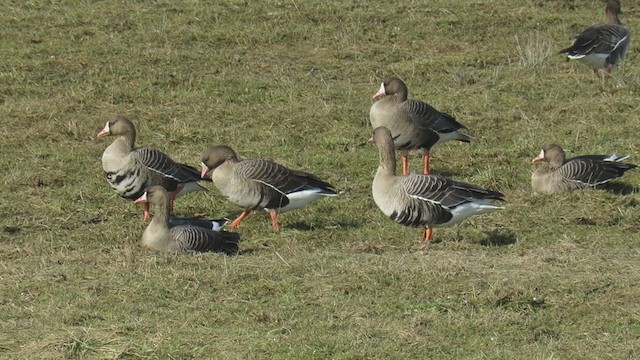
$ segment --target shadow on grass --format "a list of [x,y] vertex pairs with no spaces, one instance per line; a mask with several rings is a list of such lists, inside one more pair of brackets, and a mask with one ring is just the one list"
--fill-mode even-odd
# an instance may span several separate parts
[[505,246],[517,243],[517,239],[515,235],[511,230],[505,229],[497,229],[491,231],[487,233],[487,237],[478,243],[483,246],[494,247]]
[[240,256],[246,255],[250,255],[254,253],[259,251],[259,249],[253,248],[241,248],[237,255]]
[[362,226],[359,222],[351,221],[339,221],[335,223],[305,223],[301,222],[287,223],[285,228],[292,229],[303,231],[311,231],[323,229],[347,229],[358,228]]
[[611,182],[613,183],[608,183],[600,186],[599,188],[614,194],[621,195],[627,195],[640,192],[640,188],[627,183],[621,182]]

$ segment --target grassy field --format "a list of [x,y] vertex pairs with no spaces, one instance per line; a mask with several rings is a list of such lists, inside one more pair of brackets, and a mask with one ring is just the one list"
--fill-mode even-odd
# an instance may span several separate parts
[[[604,84],[586,67],[555,54],[585,27],[602,20],[604,3],[594,0],[451,0],[393,2],[284,0],[255,2],[224,0],[175,2],[5,1],[0,6],[0,123],[2,199],[0,203],[0,359],[453,359],[625,359],[640,358],[640,192],[640,171],[630,171],[613,191],[600,190],[550,196],[531,193],[531,161],[545,141],[559,142],[570,155],[593,153],[630,153],[632,162],[640,162],[640,71],[639,48],[632,42],[625,64]],[[138,145],[159,147],[176,159],[196,166],[205,147],[227,143],[245,157],[266,157],[325,178],[345,193],[302,210],[281,215],[283,232],[274,234],[266,214],[251,214],[240,227],[243,253],[235,258],[220,255],[178,256],[150,251],[138,244],[145,225],[140,207],[115,195],[103,177],[99,156],[114,138],[96,139],[95,135],[113,114],[126,114],[138,127]],[[418,241],[422,232],[393,223],[378,210],[371,197],[371,184],[378,160],[376,147],[363,144],[371,133],[368,117],[371,97],[384,77],[396,74],[407,82],[411,97],[422,99],[466,124],[475,142],[443,144],[432,151],[432,172],[503,191],[507,199],[507,209],[434,232],[434,243],[424,249]],[[175,203],[177,214],[222,217],[240,212],[211,186],[211,192],[191,194]],[[633,34],[640,34],[640,6],[623,0],[623,20]],[[410,157],[412,171],[420,171],[418,155]]]

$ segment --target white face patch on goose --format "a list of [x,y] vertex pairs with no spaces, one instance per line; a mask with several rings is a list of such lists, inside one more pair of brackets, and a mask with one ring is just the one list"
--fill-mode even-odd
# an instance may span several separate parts
[[134,201],[136,203],[144,203],[148,202],[148,196],[147,192],[144,192],[139,198]]
[[101,137],[110,135],[110,125],[108,121],[105,126],[97,135],[97,137]]
[[535,163],[539,161],[544,161],[544,158],[545,154],[544,149],[542,149],[539,154],[539,155],[535,157],[532,161],[532,163]]
[[209,170],[208,166],[205,165],[204,162],[201,162],[201,170],[200,174],[201,178],[205,178],[206,175]]
[[386,95],[386,90],[383,82],[380,87],[378,91],[373,95],[373,98],[376,99],[382,96]]

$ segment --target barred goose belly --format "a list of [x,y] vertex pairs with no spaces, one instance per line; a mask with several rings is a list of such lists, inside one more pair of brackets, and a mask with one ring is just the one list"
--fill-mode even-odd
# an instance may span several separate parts
[[438,143],[454,140],[465,142],[470,142],[472,138],[462,132],[466,127],[451,116],[437,110],[428,104],[419,100],[408,99],[408,90],[406,84],[398,78],[390,77],[383,81],[378,91],[373,95],[373,99],[382,98],[373,104],[370,109],[370,122],[373,129],[383,126],[388,128],[392,134],[395,149],[402,152],[403,175],[408,175],[408,150],[419,150],[423,153],[424,169],[424,175],[429,174],[429,153],[431,148]]
[[135,201],[154,205],[154,216],[144,232],[142,238],[143,245],[156,250],[178,253],[222,252],[230,255],[237,254],[239,249],[239,234],[223,231],[215,231],[193,225],[188,222],[178,225],[170,221],[170,206],[169,193],[161,186],[153,186]]
[[605,80],[609,78],[609,74],[614,67],[621,63],[625,56],[630,43],[630,33],[620,20],[621,6],[619,0],[608,0],[605,9],[605,24],[601,24],[590,26],[577,36],[571,46],[565,49],[559,51],[559,53],[566,53],[568,58],[580,61],[593,68],[594,73],[598,75],[598,69],[605,68],[607,72],[605,76]]
[[[122,197],[130,200],[134,200],[141,196],[149,186],[158,185],[163,186],[170,194],[170,207],[174,199],[192,191],[207,190],[196,182],[208,180],[201,178],[197,169],[190,166],[173,161],[170,157],[159,150],[145,147],[141,148],[135,148],[136,130],[132,122],[122,116],[117,116],[105,124],[104,128],[98,133],[98,137],[114,135],[119,137],[102,153],[102,166],[107,180],[111,187]],[[145,204],[144,215],[146,220],[149,216],[148,204]]]
[[623,175],[627,171],[638,166],[621,162],[630,156],[606,155],[585,155],[567,159],[564,150],[558,144],[547,144],[542,147],[540,154],[532,160],[532,163],[546,162],[532,174],[531,181],[533,190],[546,193],[569,192],[587,187],[593,187],[607,183]]
[[469,184],[452,180],[444,177],[432,175],[412,174],[408,176],[396,176],[395,171],[396,163],[391,132],[386,127],[379,127],[374,130],[373,140],[379,151],[380,163],[372,184],[372,190],[374,201],[383,213],[393,220],[403,225],[413,227],[425,227],[424,242],[431,241],[432,227],[443,227],[457,223],[471,216],[500,210],[504,207],[493,204],[491,200],[504,201],[504,195],[496,191],[488,190]]
[[314,175],[300,171],[293,170],[266,159],[239,159],[234,150],[227,146],[217,146],[206,150],[202,158],[202,164],[201,177],[211,172],[211,179],[220,192],[233,203],[243,208],[243,212],[229,225],[233,228],[238,228],[241,221],[253,210],[266,210],[271,216],[272,226],[275,231],[279,231],[281,227],[277,220],[278,214],[304,207],[315,201],[325,197],[338,195],[333,186]]

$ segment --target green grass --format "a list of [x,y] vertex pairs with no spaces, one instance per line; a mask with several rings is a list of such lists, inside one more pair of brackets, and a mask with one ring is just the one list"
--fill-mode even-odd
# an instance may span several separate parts
[[[601,20],[604,5],[597,1],[441,1],[383,2],[337,1],[213,1],[99,2],[13,1],[0,5],[0,115],[2,200],[0,204],[0,358],[15,359],[197,359],[206,358],[347,359],[470,358],[513,359],[638,358],[640,354],[640,220],[639,171],[630,171],[623,179],[624,194],[599,190],[549,196],[530,192],[531,160],[547,140],[561,143],[570,154],[628,153],[639,162],[640,62],[633,42],[624,66],[615,70],[609,84],[596,79],[588,68],[555,54],[586,26]],[[116,196],[103,177],[99,156],[112,139],[95,139],[96,133],[113,114],[125,114],[138,126],[138,145],[159,147],[180,161],[197,165],[206,146],[228,143],[245,157],[266,157],[325,178],[345,194],[281,216],[283,233],[273,234],[266,214],[252,214],[241,225],[243,255],[175,256],[148,250],[138,244],[145,225],[139,207]],[[433,152],[431,171],[505,192],[508,206],[504,211],[471,219],[454,227],[434,231],[435,242],[424,250],[418,242],[420,231],[395,224],[383,216],[371,199],[371,183],[377,164],[377,149],[363,144],[371,133],[367,118],[372,96],[385,76],[398,75],[408,83],[410,95],[451,114],[468,126],[475,142],[439,145]],[[176,203],[176,213],[218,217],[239,212],[212,188],[210,192],[187,195]],[[623,2],[623,22],[637,35],[640,6]],[[414,172],[421,164],[416,154],[409,159]]]

